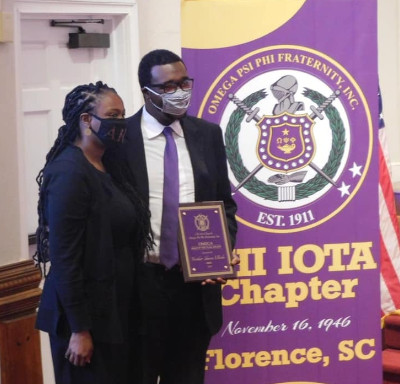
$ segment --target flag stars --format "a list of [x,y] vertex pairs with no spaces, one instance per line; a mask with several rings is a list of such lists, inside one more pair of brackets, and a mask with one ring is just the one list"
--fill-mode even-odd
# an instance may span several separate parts
[[361,176],[361,170],[362,166],[361,165],[357,165],[354,161],[353,164],[352,168],[348,168],[350,169],[348,170],[352,172],[352,177],[355,178],[357,176]]
[[350,185],[348,185],[343,182],[342,183],[341,187],[338,188],[338,189],[341,193],[341,197],[345,196],[346,195],[350,195],[349,189],[350,187]]

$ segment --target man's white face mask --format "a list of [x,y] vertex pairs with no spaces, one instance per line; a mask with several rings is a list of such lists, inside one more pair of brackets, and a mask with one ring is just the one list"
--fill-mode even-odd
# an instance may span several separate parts
[[167,114],[175,115],[179,116],[185,114],[190,104],[192,92],[190,89],[185,91],[179,88],[173,93],[158,93],[151,89],[146,86],[144,88],[156,95],[160,96],[162,101],[162,107],[156,106],[150,98],[150,100],[154,107]]

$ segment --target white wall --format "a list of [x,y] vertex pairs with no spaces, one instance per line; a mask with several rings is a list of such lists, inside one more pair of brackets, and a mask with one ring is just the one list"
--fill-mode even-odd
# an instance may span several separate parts
[[139,21],[140,49],[142,56],[149,51],[155,49],[168,49],[178,54],[181,52],[180,27],[180,0],[137,0],[139,15]]
[[385,122],[388,146],[392,168],[392,179],[396,182],[400,182],[400,110],[399,106],[400,98],[400,68],[399,64],[400,54],[400,41],[399,37],[400,29],[400,2],[397,0],[378,0],[378,60],[380,84],[383,101],[383,113]]
[[[0,126],[2,134],[2,138],[0,141],[0,173],[1,177],[0,200],[0,265],[3,265],[22,260],[27,257],[27,238],[22,239],[23,217],[21,210],[22,203],[20,191],[22,191],[21,181],[22,179],[19,154],[18,155],[19,142],[20,138],[16,128],[17,124],[16,105],[18,103],[15,80],[15,68],[14,45],[11,43],[0,43],[0,82],[1,86],[0,99],[0,114],[1,118]],[[10,5],[2,4],[0,0],[0,12],[11,12],[12,8]]]

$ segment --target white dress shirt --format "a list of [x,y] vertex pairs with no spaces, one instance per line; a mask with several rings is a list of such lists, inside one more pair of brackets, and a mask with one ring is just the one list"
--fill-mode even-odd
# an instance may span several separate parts
[[[146,261],[155,263],[159,263],[159,252],[160,234],[162,214],[164,165],[163,159],[166,142],[166,137],[162,134],[164,126],[148,113],[144,106],[141,120],[141,124],[149,183],[149,206],[151,214],[151,225],[153,232],[155,244],[154,250],[149,252],[146,256]],[[179,167],[179,199],[180,203],[194,202],[195,197],[193,172],[189,154],[184,137],[183,131],[179,121],[175,120],[170,126],[173,131],[173,136],[177,147]]]

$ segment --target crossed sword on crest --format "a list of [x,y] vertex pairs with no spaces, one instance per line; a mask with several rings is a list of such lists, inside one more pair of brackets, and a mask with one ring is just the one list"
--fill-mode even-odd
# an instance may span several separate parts
[[[257,107],[253,109],[249,108],[245,103],[233,94],[229,94],[227,97],[243,111],[247,114],[246,122],[250,122],[252,120],[256,121],[257,124],[261,122],[262,118],[258,114],[260,109]],[[317,118],[323,121],[324,117],[321,113],[341,94],[340,90],[337,90],[333,93],[318,107],[312,106],[310,108],[312,112],[309,116],[313,121]],[[253,177],[265,166],[261,162],[257,167],[252,170],[236,187],[233,192],[234,193],[236,192]],[[309,164],[312,169],[313,169],[330,183],[336,187],[339,187],[334,180],[330,177],[320,168],[311,161]]]

